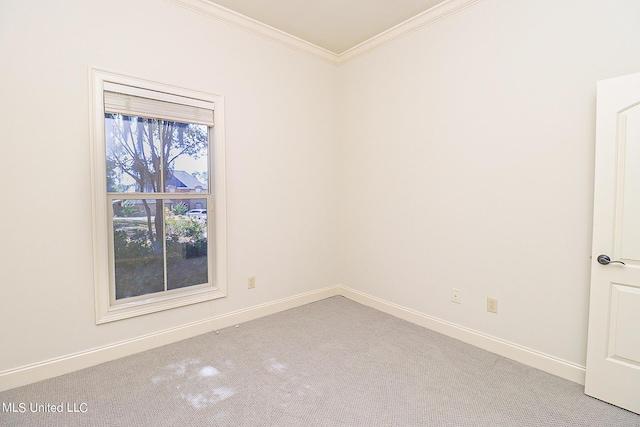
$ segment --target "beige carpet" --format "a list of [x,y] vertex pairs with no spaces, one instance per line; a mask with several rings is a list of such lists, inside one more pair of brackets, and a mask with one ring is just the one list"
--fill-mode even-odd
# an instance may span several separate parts
[[[0,426],[154,426],[364,426],[446,426],[617,427],[640,426],[640,416],[583,395],[582,386],[492,354],[340,297],[335,297],[226,329],[42,382],[0,393]],[[64,412],[49,412],[53,407]]]

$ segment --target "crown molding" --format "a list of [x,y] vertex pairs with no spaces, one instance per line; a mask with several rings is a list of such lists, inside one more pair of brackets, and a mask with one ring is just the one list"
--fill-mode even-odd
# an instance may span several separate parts
[[448,16],[461,11],[470,6],[482,0],[446,0],[415,16],[406,20],[399,24],[337,55],[338,58],[337,65],[341,65],[366,54],[378,48],[434,23]]
[[339,65],[339,58],[335,53],[278,29],[219,5],[209,0],[166,0],[221,21],[290,48],[294,49],[335,65]]
[[244,15],[217,4],[210,0],[166,0],[186,8],[203,14],[290,48],[312,56],[336,66],[342,65],[367,53],[420,29],[476,3],[482,0],[447,0],[345,51],[338,54]]

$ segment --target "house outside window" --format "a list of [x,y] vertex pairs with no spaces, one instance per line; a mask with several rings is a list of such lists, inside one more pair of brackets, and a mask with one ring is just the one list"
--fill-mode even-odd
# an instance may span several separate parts
[[226,295],[226,258],[223,107],[223,97],[174,87],[92,68],[93,93],[92,164],[94,219],[94,245],[96,300],[96,322],[103,323],[218,298]]

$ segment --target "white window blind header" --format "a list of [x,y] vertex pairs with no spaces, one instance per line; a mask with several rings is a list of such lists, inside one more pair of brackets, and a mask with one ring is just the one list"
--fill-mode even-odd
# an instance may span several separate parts
[[214,126],[214,103],[210,101],[185,97],[129,86],[104,81],[104,105],[105,113],[112,113],[189,123],[202,124],[209,126]]

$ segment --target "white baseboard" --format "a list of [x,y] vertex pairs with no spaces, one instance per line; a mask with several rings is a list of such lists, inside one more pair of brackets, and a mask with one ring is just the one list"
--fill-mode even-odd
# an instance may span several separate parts
[[339,286],[339,294],[354,301],[416,324],[485,350],[580,384],[584,386],[585,372],[585,367],[494,337],[406,308],[367,294],[344,286]]
[[585,368],[581,366],[469,329],[442,320],[389,302],[356,290],[344,286],[336,285],[319,290],[251,307],[201,321],[183,325],[132,339],[0,372],[0,391],[22,386],[100,364],[206,333],[245,322],[334,296],[340,295],[359,303],[427,328],[491,352],[555,375],[584,385]]
[[245,322],[330,297],[339,295],[338,286],[332,286],[326,288],[263,304],[251,307],[201,321],[183,325],[165,330],[104,346],[0,372],[0,391],[22,386],[107,362],[206,333]]

